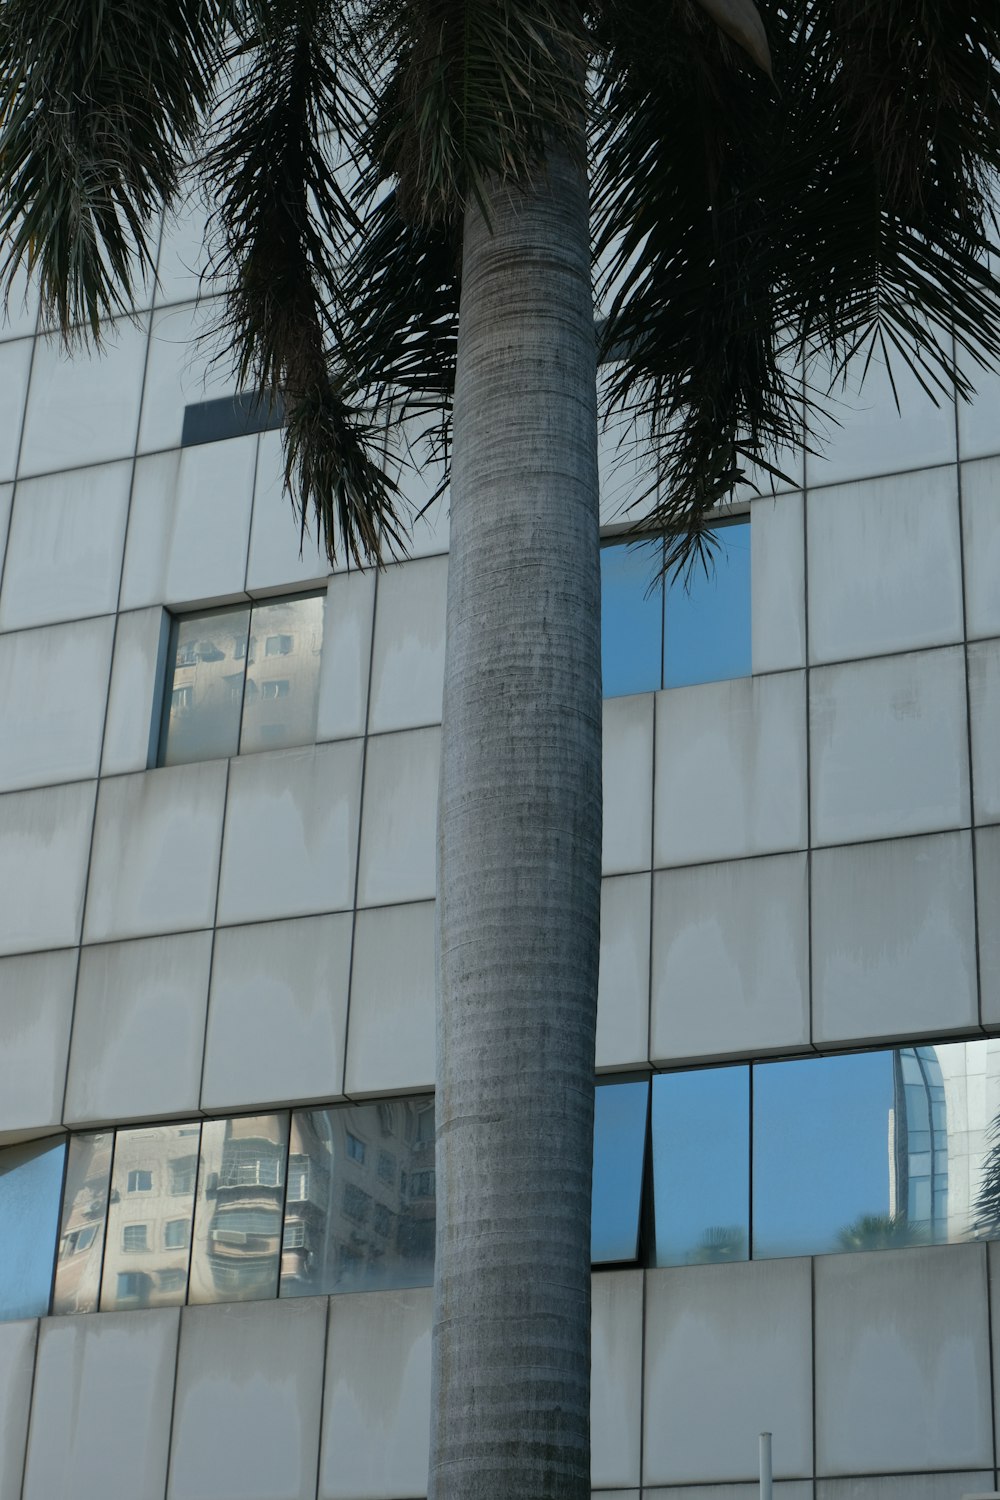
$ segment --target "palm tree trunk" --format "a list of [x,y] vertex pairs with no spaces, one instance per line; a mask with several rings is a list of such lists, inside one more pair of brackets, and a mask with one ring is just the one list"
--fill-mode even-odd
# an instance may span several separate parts
[[442,774],[439,828],[438,1207],[430,1497],[442,1500],[589,1500],[590,1205],[601,846],[600,591],[594,333],[585,170],[565,153],[553,152],[529,194],[495,190],[487,210],[469,209],[466,222],[455,413]]

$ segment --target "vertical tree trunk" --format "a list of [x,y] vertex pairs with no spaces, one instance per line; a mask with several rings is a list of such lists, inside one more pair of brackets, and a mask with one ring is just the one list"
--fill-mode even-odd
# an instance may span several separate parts
[[477,208],[467,212],[455,411],[442,776],[439,826],[438,1213],[430,1496],[437,1500],[589,1500],[590,1220],[594,1053],[599,935],[601,820],[600,588],[594,332],[584,167],[554,152],[528,195],[494,192],[488,227]]

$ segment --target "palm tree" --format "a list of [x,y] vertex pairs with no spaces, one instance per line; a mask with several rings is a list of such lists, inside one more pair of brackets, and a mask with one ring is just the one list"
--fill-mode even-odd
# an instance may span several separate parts
[[453,450],[447,656],[439,833],[438,1222],[431,1495],[476,1500],[501,1494],[580,1500],[588,1494],[589,1202],[601,843],[598,499],[592,251],[597,255],[608,405],[650,427],[649,529],[668,531],[667,568],[706,561],[716,509],[746,474],[766,475],[780,449],[804,439],[802,362],[901,357],[928,388],[969,390],[953,348],[984,364],[1000,361],[1000,307],[986,261],[994,233],[987,193],[1000,163],[1000,21],[994,6],[950,0],[760,0],[703,0],[45,0],[6,0],[0,10],[0,217],[8,275],[25,262],[64,335],[99,339],[102,320],[127,306],[133,278],[151,265],[150,227],[193,161],[214,206],[230,348],[241,380],[284,400],[287,479],[304,517],[314,513],[329,550],[373,562],[404,547],[407,512],[379,453],[384,421],[415,420]]

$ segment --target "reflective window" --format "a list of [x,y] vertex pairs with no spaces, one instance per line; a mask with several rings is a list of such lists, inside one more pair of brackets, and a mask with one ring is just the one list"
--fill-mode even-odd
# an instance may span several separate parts
[[716,550],[684,580],[672,580],[665,590],[655,583],[663,560],[663,538],[647,542],[612,541],[602,547],[602,664],[604,697],[609,697],[750,675],[751,667],[750,520],[743,520],[718,526]]
[[746,676],[751,674],[750,521],[720,526],[716,532],[718,546],[704,567],[696,564],[686,582],[673,581],[666,590],[665,605],[664,686],[669,688]]
[[[194,1171],[192,1161],[196,1161],[198,1126],[164,1125],[116,1132],[101,1294],[101,1310],[183,1304],[188,1272],[190,1228],[194,1195]],[[178,1181],[191,1181],[190,1191],[179,1194],[175,1186]],[[183,1238],[177,1225],[187,1226]]]
[[635,1261],[639,1252],[642,1188],[649,1099],[649,1082],[643,1081],[599,1085],[595,1092],[594,1149],[591,1248],[591,1258],[595,1264]]
[[59,1218],[65,1148],[62,1142],[45,1141],[10,1147],[0,1151],[0,1319],[14,1319],[45,1315],[49,1307]]
[[104,1229],[110,1183],[111,1161],[114,1137],[111,1131],[70,1137],[53,1300],[53,1313],[93,1312],[98,1306],[104,1239]]
[[166,765],[309,743],[315,738],[325,597],[320,593],[258,605],[230,608],[175,619],[171,639],[171,663],[161,736],[160,763]]
[[655,583],[662,555],[662,541],[657,539],[648,543],[610,542],[601,548],[601,603],[603,696],[610,697],[657,690],[662,686],[663,616],[663,592]]
[[287,1192],[281,1262],[281,1296],[293,1296],[429,1284],[433,1273],[435,1201],[433,1101],[430,1097],[296,1112],[292,1115]]
[[929,1222],[910,1218],[897,1169],[896,1122],[900,1100],[895,1079],[895,1054],[888,1051],[760,1065],[754,1069],[753,1254],[764,1257],[882,1248],[929,1241]]
[[288,1114],[282,1113],[208,1121],[202,1126],[200,1167],[194,1229],[189,1301],[195,1303],[262,1299],[277,1296],[288,1137]]
[[652,1080],[652,1136],[654,1181],[655,1263],[661,1266],[744,1260],[749,1256],[749,1183],[750,1151],[749,1068],[729,1067],[661,1075]]

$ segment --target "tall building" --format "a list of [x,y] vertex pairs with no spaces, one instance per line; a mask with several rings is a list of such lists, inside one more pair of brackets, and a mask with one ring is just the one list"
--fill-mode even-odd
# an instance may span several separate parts
[[[201,221],[194,210],[165,228],[156,294],[113,330],[105,358],[67,360],[27,299],[0,337],[0,1234],[0,1498],[20,1500],[401,1500],[426,1493],[433,1229],[433,845],[449,534],[446,496],[416,526],[412,559],[376,573],[328,569],[281,499],[278,417],[233,394],[202,341],[216,287],[197,278]],[[610,1500],[752,1500],[760,1431],[771,1430],[779,1500],[952,1500],[997,1488],[1000,1226],[989,1202],[1000,1091],[1000,383],[986,378],[974,407],[933,404],[898,372],[904,415],[876,368],[860,398],[846,394],[825,457],[792,461],[791,484],[733,506],[717,571],[692,591],[647,598],[652,559],[622,546],[634,476],[630,449],[604,438],[605,824],[594,1240],[593,1489]],[[409,498],[423,505],[435,476],[409,473]]]

